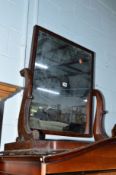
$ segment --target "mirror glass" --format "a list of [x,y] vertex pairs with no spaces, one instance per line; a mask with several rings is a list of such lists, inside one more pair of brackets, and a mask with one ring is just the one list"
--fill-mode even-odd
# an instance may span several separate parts
[[84,133],[86,125],[87,117],[86,112],[87,114],[87,109],[88,97],[92,89],[93,79],[93,52],[60,36],[40,27],[37,34],[37,46],[36,51],[34,70],[32,95],[33,97],[30,108],[30,127],[41,130],[50,131],[67,132]]

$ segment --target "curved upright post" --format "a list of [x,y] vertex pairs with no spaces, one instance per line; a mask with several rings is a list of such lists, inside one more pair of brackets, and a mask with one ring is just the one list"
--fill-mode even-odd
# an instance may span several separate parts
[[95,89],[93,91],[93,96],[96,97],[96,110],[94,124],[93,128],[93,132],[95,140],[96,141],[103,139],[108,138],[108,134],[107,136],[105,129],[104,128],[104,116],[105,112],[104,108],[105,110],[104,100],[103,96],[99,90]]
[[17,140],[19,141],[30,140],[32,137],[33,139],[32,131],[30,129],[28,119],[29,121],[29,108],[32,96],[31,97],[32,91],[32,74],[30,69],[26,68],[20,71],[21,75],[25,77],[25,87],[22,101],[21,108],[19,116],[18,127],[18,136]]

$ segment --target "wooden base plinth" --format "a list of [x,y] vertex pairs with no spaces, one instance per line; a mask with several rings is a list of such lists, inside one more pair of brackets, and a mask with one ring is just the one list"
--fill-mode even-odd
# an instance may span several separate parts
[[43,140],[35,141],[37,140],[32,141],[28,140],[30,141],[18,142],[9,143],[5,144],[5,149],[3,150],[7,151],[20,150],[24,150],[28,149],[26,150],[32,149],[30,150],[34,149],[32,150],[36,149],[34,150],[39,149],[42,153],[43,151],[41,150],[50,151],[57,151],[55,150],[60,151],[62,151],[76,148],[82,146],[87,146],[87,145],[92,143],[90,142],[85,142],[81,141],[83,142],[71,141],[55,141],[47,140]]

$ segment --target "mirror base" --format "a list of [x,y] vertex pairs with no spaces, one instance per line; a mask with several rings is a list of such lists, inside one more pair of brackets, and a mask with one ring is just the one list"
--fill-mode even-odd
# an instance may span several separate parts
[[25,151],[35,151],[35,150],[40,152],[42,153],[47,151],[48,152],[53,151],[51,152],[57,151],[55,152],[61,151],[65,151],[67,150],[76,148],[81,146],[85,146],[92,143],[93,142],[81,141],[73,141],[65,140],[67,141],[61,140],[56,140],[58,141],[52,140],[37,140],[39,141],[32,140],[34,141],[28,140],[29,141],[19,142],[14,142],[5,144],[5,151],[10,151],[10,154],[12,150],[14,153],[14,151],[18,153],[19,152],[23,153],[22,152],[22,150]]

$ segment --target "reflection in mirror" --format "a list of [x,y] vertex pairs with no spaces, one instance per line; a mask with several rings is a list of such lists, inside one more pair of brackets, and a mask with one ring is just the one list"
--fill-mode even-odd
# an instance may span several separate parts
[[40,28],[38,35],[36,54],[34,71],[33,84],[33,89],[32,94],[33,98],[31,103],[30,112],[30,127],[36,129],[43,130],[66,132],[70,132],[83,133],[85,132],[87,107],[88,97],[90,93],[92,88],[93,60],[93,52],[78,45],[70,41],[52,33],[46,30]]

